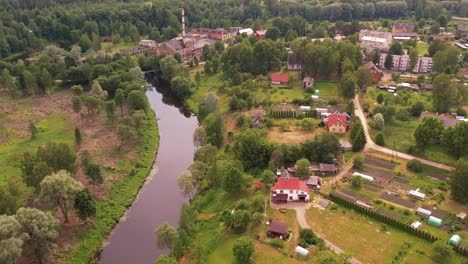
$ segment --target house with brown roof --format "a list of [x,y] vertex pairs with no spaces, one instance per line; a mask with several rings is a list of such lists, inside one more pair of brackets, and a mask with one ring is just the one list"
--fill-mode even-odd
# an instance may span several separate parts
[[426,111],[425,111],[421,113],[418,119],[418,122],[421,123],[424,119],[424,118],[429,116],[437,119],[440,120],[444,128],[454,127],[459,122],[465,122],[462,120],[457,119],[452,116],[448,115],[442,115],[444,114],[439,115]]
[[285,239],[288,235],[288,225],[287,223],[279,222],[281,221],[272,220],[269,226],[268,231],[268,235],[275,237],[277,237],[281,239]]
[[392,30],[392,34],[394,39],[401,40],[409,39],[417,37],[417,33],[413,32],[415,31],[415,24],[407,22],[397,22],[393,25]]
[[287,60],[288,70],[302,70],[302,63],[300,59],[291,51],[289,51],[288,54]]
[[383,75],[383,71],[378,68],[372,61],[370,61],[366,63],[365,66],[369,68],[372,74],[373,80],[378,83],[381,79]]
[[463,37],[468,36],[468,24],[459,24],[457,27],[457,32]]

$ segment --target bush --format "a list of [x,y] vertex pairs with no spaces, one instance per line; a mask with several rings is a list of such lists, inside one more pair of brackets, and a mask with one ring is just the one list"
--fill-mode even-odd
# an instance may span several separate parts
[[385,144],[384,137],[383,133],[379,132],[378,134],[377,132],[375,139],[375,143],[380,146],[384,146]]
[[362,184],[362,180],[363,181],[361,177],[355,176],[357,177],[353,177],[351,181],[353,187],[358,188],[360,188]]
[[423,166],[421,162],[418,160],[414,159],[407,162],[407,169],[410,171],[415,172],[417,173],[422,171],[423,170]]
[[401,121],[408,121],[410,118],[411,113],[410,112],[408,109],[402,109],[397,113],[396,118]]
[[307,248],[309,244],[310,245],[319,245],[317,246],[323,245],[323,240],[316,235],[311,229],[301,229],[300,232],[300,238],[302,241],[303,239],[306,244],[307,245],[303,248]]
[[88,162],[87,166],[85,166],[85,174],[91,179],[92,183],[97,183],[99,184],[103,182],[103,178],[101,173],[101,169],[100,165],[96,164],[92,162]]
[[361,170],[362,168],[363,170],[364,164],[364,160],[362,156],[358,156],[354,159],[353,164],[353,168]]

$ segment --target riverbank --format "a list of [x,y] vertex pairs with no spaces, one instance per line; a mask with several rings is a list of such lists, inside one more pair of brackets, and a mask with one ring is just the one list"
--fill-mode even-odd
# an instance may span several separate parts
[[159,146],[159,135],[158,126],[155,113],[151,110],[148,114],[148,121],[144,129],[142,129],[142,135],[138,152],[138,156],[130,169],[124,161],[118,165],[123,167],[127,166],[127,168],[116,168],[119,169],[124,169],[131,172],[128,176],[116,181],[112,186],[108,194],[106,199],[97,203],[97,213],[95,221],[88,224],[87,228],[80,235],[79,247],[71,250],[65,257],[67,263],[74,263],[78,264],[87,263],[95,263],[98,256],[104,245],[104,241],[111,232],[113,228],[124,215],[128,207],[130,207],[138,193],[152,171],[153,165],[156,158]]

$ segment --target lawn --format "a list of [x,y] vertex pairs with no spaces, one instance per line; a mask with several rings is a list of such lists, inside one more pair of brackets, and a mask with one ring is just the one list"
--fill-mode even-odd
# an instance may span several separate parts
[[327,99],[333,98],[337,98],[338,96],[338,86],[337,82],[331,81],[317,81],[316,83],[315,81],[314,89],[319,90],[320,94],[320,97],[329,98]]
[[416,45],[416,50],[417,50],[419,55],[422,56],[428,54],[428,48],[429,46],[427,42],[418,42]]
[[121,41],[121,42],[117,44],[113,44],[112,42],[105,42],[101,43],[101,50],[105,51],[109,51],[116,52],[122,50],[124,50],[138,47],[138,43],[127,42]]
[[[381,231],[382,223],[376,221],[356,212],[338,206],[336,212],[330,209],[322,210],[312,207],[307,214],[307,220],[312,229],[319,234],[361,261],[365,263],[390,263],[394,257],[398,255],[401,247],[407,242],[411,243],[412,247],[402,263],[433,263],[430,256],[433,254],[432,245],[428,242],[391,227],[387,226],[385,232]],[[456,260],[461,257],[455,256],[452,263],[457,263]],[[423,254],[417,252],[424,252],[424,256]]]

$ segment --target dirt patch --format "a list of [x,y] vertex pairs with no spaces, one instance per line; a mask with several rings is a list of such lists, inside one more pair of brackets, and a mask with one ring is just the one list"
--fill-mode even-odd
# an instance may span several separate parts
[[321,134],[324,132],[323,128],[318,128],[313,131],[306,131],[301,128],[295,127],[290,127],[289,131],[283,131],[278,127],[274,127],[269,130],[268,135],[268,139],[273,142],[279,143],[290,144],[299,144],[304,142],[307,140],[313,140],[316,136]]
[[395,168],[395,164],[391,162],[381,159],[369,156],[366,156],[365,158],[365,162],[376,166],[381,167],[392,170]]
[[411,209],[415,208],[416,204],[416,203],[413,202],[391,194],[386,193],[382,193],[380,196],[381,199],[391,202],[395,204],[400,205],[404,207],[411,208]]

